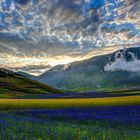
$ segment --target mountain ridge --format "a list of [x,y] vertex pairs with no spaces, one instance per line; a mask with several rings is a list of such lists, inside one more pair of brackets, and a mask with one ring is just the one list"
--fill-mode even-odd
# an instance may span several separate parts
[[134,86],[138,86],[140,82],[139,77],[140,79],[140,69],[137,70],[139,71],[133,72],[129,70],[122,70],[122,68],[117,69],[114,71],[105,71],[105,67],[107,64],[111,67],[113,63],[113,67],[114,66],[114,62],[116,62],[116,60],[120,59],[120,62],[123,62],[127,64],[129,62],[133,64],[133,61],[137,59],[139,63],[140,55],[140,47],[135,47],[137,48],[133,48],[123,49],[110,54],[93,57],[89,59],[82,61],[72,62],[74,63],[69,64],[68,68],[64,70],[65,65],[59,65],[54,67],[48,71],[44,73],[37,78],[38,81],[51,85],[55,87],[67,90],[85,90],[85,91],[108,87],[121,87]]

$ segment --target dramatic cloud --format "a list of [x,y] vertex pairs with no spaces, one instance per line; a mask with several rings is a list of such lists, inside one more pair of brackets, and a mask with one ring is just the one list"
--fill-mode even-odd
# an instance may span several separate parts
[[[2,32],[6,32],[15,34],[24,39],[31,39],[37,43],[41,40],[45,40],[48,42],[55,43],[57,42],[62,45],[67,46],[91,47],[102,47],[105,45],[124,43],[129,36],[128,42],[132,43],[137,41],[135,38],[139,31],[139,18],[140,14],[139,7],[140,3],[139,1],[131,0],[126,1],[118,0],[113,1],[107,0],[89,0],[91,1],[83,0],[44,0],[40,1],[34,0],[30,1],[10,0],[2,0],[1,5],[1,10],[0,14],[1,20],[1,28]],[[109,39],[109,36],[111,36],[112,40]],[[126,35],[124,37],[124,31]]]
[[[0,64],[4,64],[6,65],[10,63],[14,66],[20,65],[23,67],[36,64],[35,62],[39,64],[42,63],[46,64],[48,63],[52,66],[59,64],[65,64],[72,61],[78,60],[82,60],[89,57],[89,54],[96,53],[97,49],[103,48],[107,48],[109,46],[128,44],[132,45],[139,43],[140,33],[140,1],[136,0],[69,0],[0,0]],[[97,53],[103,54],[107,52],[99,51]],[[17,58],[16,63],[15,58]],[[112,51],[116,48],[112,49]]]
[[14,67],[14,70],[19,71],[21,71],[35,75],[39,75],[41,73],[45,72],[51,68],[52,67],[48,64],[49,65],[42,63],[44,64],[40,63],[38,64],[30,65],[32,64],[28,65],[21,67],[22,66],[18,67]]

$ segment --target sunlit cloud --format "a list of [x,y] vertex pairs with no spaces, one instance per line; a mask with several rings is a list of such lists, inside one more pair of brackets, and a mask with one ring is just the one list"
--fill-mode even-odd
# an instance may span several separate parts
[[91,58],[92,57],[101,55],[105,55],[116,51],[119,49],[123,49],[125,45],[125,48],[134,47],[139,47],[140,45],[140,44],[132,44],[134,45],[127,44],[123,44],[119,46],[118,45],[110,46],[109,46],[105,48],[95,49],[91,51],[84,52],[84,53],[79,51],[79,52],[70,53],[56,56],[52,56],[48,57],[49,56],[35,57],[31,57],[27,56],[21,57],[21,56],[3,55],[4,56],[0,58],[0,66],[15,70],[17,71],[20,70],[30,73],[34,75],[38,75],[48,70],[57,65],[66,64],[68,64],[75,61],[80,61]]
[[[1,0],[0,3],[0,65],[6,67],[18,70],[20,69],[25,70],[33,74],[37,74],[54,66],[60,64],[66,64],[70,63],[74,61],[80,61],[94,56],[106,54],[115,51],[121,47],[128,47],[134,46],[139,43],[140,35],[140,6],[140,1],[132,0],[116,0],[112,1],[108,0],[39,0],[27,0],[23,1],[7,0]],[[42,70],[37,66],[42,65]],[[34,64],[36,68],[32,67]],[[27,69],[24,67],[28,67]]]

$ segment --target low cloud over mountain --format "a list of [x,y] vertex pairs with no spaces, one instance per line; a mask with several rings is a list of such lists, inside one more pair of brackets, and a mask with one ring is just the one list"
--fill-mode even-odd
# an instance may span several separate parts
[[[115,61],[111,62],[111,61],[105,65],[104,70],[107,71],[113,71],[111,72],[116,71],[121,71],[140,72],[140,59],[137,59],[137,58],[136,54],[135,54],[131,52],[127,52],[127,55],[125,54],[126,52],[117,52],[115,56]],[[126,59],[130,58],[129,59],[129,60]]]

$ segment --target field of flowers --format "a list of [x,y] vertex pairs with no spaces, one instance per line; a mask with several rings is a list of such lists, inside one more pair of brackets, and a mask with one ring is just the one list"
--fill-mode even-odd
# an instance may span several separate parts
[[131,106],[97,107],[68,108],[58,109],[24,109],[1,111],[0,114],[0,140],[140,140],[140,105],[131,105]]
[[0,109],[16,109],[21,108],[21,109],[40,108],[53,108],[51,109],[60,108],[65,108],[82,107],[89,107],[106,106],[112,106],[129,105],[139,105],[140,103],[140,96],[136,95],[138,96],[131,96],[115,97],[97,98],[87,98],[65,99],[0,99]]

